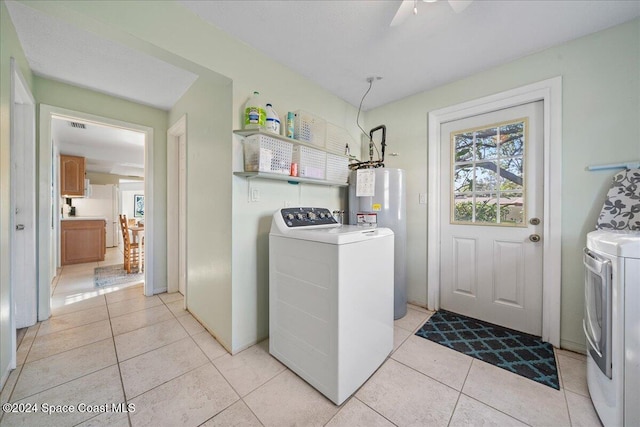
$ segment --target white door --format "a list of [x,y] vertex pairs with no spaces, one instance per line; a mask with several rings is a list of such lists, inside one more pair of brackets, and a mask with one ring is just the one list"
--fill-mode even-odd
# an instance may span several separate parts
[[440,202],[441,210],[441,294],[440,306],[444,309],[538,336],[542,330],[542,264],[543,162],[543,106],[541,101],[441,124],[441,198]]
[[[15,68],[12,72],[11,136],[11,198],[10,203],[12,211],[11,224],[12,228],[11,243],[11,285],[14,297],[12,302],[15,306],[15,328],[21,328],[33,325],[37,320],[36,233],[36,203],[35,160],[36,156],[35,145],[35,104],[32,96],[18,71]],[[12,60],[12,70],[14,65]]]

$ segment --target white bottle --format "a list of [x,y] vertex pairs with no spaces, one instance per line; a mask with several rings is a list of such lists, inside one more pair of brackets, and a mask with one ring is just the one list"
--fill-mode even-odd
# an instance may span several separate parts
[[273,108],[272,103],[266,103],[266,120],[265,122],[266,130],[274,133],[279,134],[280,132],[280,122],[279,117],[277,113]]
[[259,92],[255,91],[250,99],[246,102],[244,110],[244,129],[261,129],[265,127],[266,114],[264,104],[260,97]]

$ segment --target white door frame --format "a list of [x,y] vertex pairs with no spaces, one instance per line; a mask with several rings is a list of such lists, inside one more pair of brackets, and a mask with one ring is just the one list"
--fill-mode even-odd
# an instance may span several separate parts
[[428,182],[429,197],[428,220],[428,255],[427,259],[428,277],[428,309],[433,310],[439,309],[440,299],[440,226],[442,219],[440,215],[440,150],[440,124],[539,100],[543,100],[544,176],[543,258],[542,339],[560,348],[561,276],[561,218],[562,148],[562,78],[559,76],[554,78],[456,105],[429,112],[428,117]]
[[[181,183],[186,183],[186,176],[180,177],[180,171],[187,169],[181,167],[180,161],[183,156],[180,156],[180,150],[186,150],[186,141],[184,145],[180,144],[180,137],[184,136],[185,142],[187,137],[187,116],[185,114],[173,125],[167,130],[167,242],[173,242],[167,245],[167,292],[171,293],[179,291],[179,280],[180,262],[186,262],[186,245],[181,245],[177,244],[182,238],[186,243],[186,236],[181,236],[179,232],[181,195],[185,192],[186,188],[179,188]],[[184,300],[186,305],[186,294],[188,290],[185,282],[185,296]],[[180,246],[184,249],[183,253],[179,253]]]
[[[13,370],[16,366],[16,352],[17,348],[16,335],[17,320],[15,311],[18,306],[25,314],[21,327],[34,325],[37,320],[37,272],[35,267],[36,253],[36,200],[35,196],[36,182],[36,163],[35,100],[13,56],[10,60],[11,85],[10,100],[10,135],[11,153],[10,166],[13,171],[13,156],[18,145],[23,148],[22,171],[28,186],[34,190],[26,194],[33,199],[28,203],[24,203],[29,212],[23,232],[25,240],[25,250],[31,254],[30,259],[34,261],[34,265],[23,265],[24,273],[28,278],[22,277],[23,292],[17,293],[16,287],[14,250],[10,250],[11,257],[10,270],[10,308],[9,312],[11,333],[11,358],[9,368]],[[11,187],[10,206],[11,210],[10,221],[11,232],[10,247],[14,247],[16,228],[14,211],[15,207],[15,183],[12,178]],[[22,123],[22,129],[18,131],[18,123]],[[13,177],[13,172],[9,174]]]
[[39,304],[38,317],[40,321],[46,320],[51,314],[50,300],[51,292],[51,282],[56,273],[54,260],[58,251],[56,239],[52,237],[52,230],[57,230],[58,214],[52,210],[52,172],[53,146],[51,132],[52,117],[62,118],[70,120],[74,119],[127,129],[144,133],[145,139],[144,159],[145,163],[145,229],[151,232],[145,234],[145,277],[144,294],[148,296],[153,295],[154,272],[154,222],[153,207],[154,195],[153,190],[154,176],[153,153],[153,128],[109,118],[49,105],[41,104],[40,109],[39,182],[38,239],[39,247],[38,251],[39,275],[38,283],[39,293]]

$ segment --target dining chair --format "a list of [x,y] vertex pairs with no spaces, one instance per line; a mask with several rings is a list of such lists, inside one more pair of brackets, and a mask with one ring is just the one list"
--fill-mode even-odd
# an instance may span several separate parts
[[137,242],[132,242],[129,232],[128,222],[126,216],[127,215],[119,215],[120,226],[123,238],[123,242],[124,248],[123,247],[124,259],[124,269],[130,274],[134,268],[138,272],[143,270],[143,259],[141,243]]

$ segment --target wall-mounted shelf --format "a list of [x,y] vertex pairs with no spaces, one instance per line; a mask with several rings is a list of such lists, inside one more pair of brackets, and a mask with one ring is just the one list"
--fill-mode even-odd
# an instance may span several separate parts
[[[349,184],[345,182],[324,180],[301,177],[297,177],[281,174],[262,172],[243,172],[234,172],[235,176],[243,177],[249,179],[262,179],[286,181],[292,184],[297,184],[301,183],[308,184],[341,187],[345,187]],[[263,130],[253,129],[243,129],[241,130],[234,130],[233,133],[243,137],[247,137],[253,135],[263,135],[293,144],[307,147],[322,151],[330,154],[347,158],[350,156],[334,153],[316,145],[283,136]]]
[[345,187],[349,185],[347,183],[341,182],[323,180],[300,177],[295,177],[287,175],[262,172],[233,172],[233,175],[249,179],[262,179],[286,181],[292,184],[297,184],[301,183],[319,185],[341,187]]
[[327,150],[323,147],[295,139],[286,137],[281,135],[266,131],[262,130],[252,129],[247,130],[243,129],[241,130],[234,130],[233,133],[245,137],[258,134],[267,136],[283,141],[294,144],[311,148],[325,152],[334,155],[348,158],[349,156],[342,154],[333,152]]

